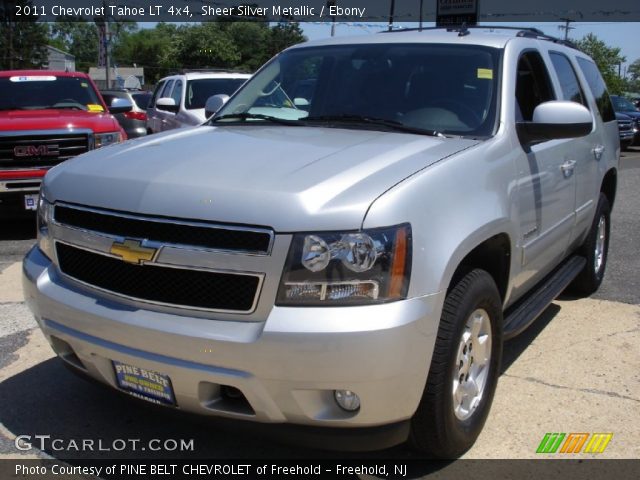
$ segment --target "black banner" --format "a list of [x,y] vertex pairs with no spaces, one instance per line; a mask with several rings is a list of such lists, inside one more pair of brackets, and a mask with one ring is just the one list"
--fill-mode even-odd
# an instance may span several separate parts
[[245,459],[235,460],[165,460],[161,461],[101,460],[76,460],[68,461],[52,459],[33,460],[1,459],[0,464],[0,475],[2,479],[78,480],[88,478],[99,478],[107,480],[147,480],[186,478],[194,480],[203,479],[348,479],[355,478],[414,479],[427,477],[434,480],[444,480],[466,478],[478,480],[547,479],[560,479],[564,480],[598,478],[614,478],[618,480],[636,479],[640,466],[640,460],[579,460],[575,459],[553,460],[460,460],[453,462],[409,459],[399,460],[288,460]]
[[[409,0],[161,0],[3,0],[0,4],[0,10],[5,9],[4,15],[10,15],[19,21],[36,18],[41,21],[53,21],[61,17],[73,17],[86,20],[92,20],[99,17],[140,22],[193,22],[235,20],[318,22],[329,21],[364,21],[387,22],[392,17],[394,22],[419,22],[421,7],[423,21],[434,22],[440,7],[442,17],[452,16],[457,24],[464,15],[482,22],[555,22],[567,19],[571,21],[640,21],[640,2],[633,0],[539,0],[533,2],[516,2],[509,0]],[[468,9],[469,5],[476,3],[477,14]]]

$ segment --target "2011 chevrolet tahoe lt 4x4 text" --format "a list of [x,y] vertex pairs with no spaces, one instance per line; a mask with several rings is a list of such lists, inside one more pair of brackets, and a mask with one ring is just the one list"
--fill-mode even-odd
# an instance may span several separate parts
[[596,291],[604,275],[619,154],[617,123],[604,83],[592,59],[573,48],[533,30],[471,28],[398,32],[306,43],[288,49],[269,62],[230,99],[212,98],[208,105],[224,105],[202,126],[130,141],[81,156],[48,172],[40,196],[38,243],[23,262],[26,299],[54,350],[72,368],[131,395],[194,413],[266,422],[349,429],[380,439],[378,447],[408,440],[416,449],[438,457],[457,457],[473,445],[487,417],[499,376],[503,340],[523,331],[566,286],[584,295]]

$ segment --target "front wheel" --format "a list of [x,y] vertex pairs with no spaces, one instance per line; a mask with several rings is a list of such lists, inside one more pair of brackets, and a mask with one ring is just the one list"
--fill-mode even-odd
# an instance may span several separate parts
[[469,449],[478,437],[488,415],[496,387],[500,369],[502,350],[502,305],[500,296],[493,278],[485,271],[476,269],[471,271],[455,284],[446,297],[426,386],[419,406],[411,421],[410,445],[420,452],[438,458],[456,458]]

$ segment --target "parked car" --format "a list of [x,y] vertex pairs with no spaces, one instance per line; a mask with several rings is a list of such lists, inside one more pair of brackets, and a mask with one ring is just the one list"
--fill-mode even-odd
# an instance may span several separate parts
[[147,133],[154,133],[177,128],[199,125],[206,120],[205,111],[205,104],[209,97],[221,94],[230,95],[238,89],[251,75],[242,73],[222,71],[214,71],[204,72],[186,72],[182,74],[165,77],[159,81],[150,100],[147,112]]
[[107,107],[90,77],[85,73],[41,70],[0,71],[0,217],[17,217],[34,214],[42,178],[50,168],[65,160],[92,149],[120,142],[126,138],[126,134],[109,112],[116,114],[130,110],[133,106],[125,100],[116,102]]
[[114,115],[126,133],[128,138],[136,138],[147,134],[146,125],[147,115],[146,110],[152,95],[150,92],[140,90],[120,89],[111,89],[107,90],[102,90],[101,94],[109,106],[115,98],[123,98],[129,100],[133,106],[132,110],[127,112],[116,114]]
[[611,99],[613,103],[614,109],[617,113],[621,113],[626,115],[632,118],[635,124],[636,129],[636,133],[633,140],[632,145],[640,145],[640,112],[631,101],[624,97],[615,95],[611,95]]
[[349,444],[379,448],[408,440],[416,450],[440,457],[458,457],[473,445],[487,418],[500,374],[503,340],[523,332],[568,285],[577,296],[596,292],[605,274],[619,160],[618,126],[604,82],[593,59],[569,44],[527,28],[464,28],[392,32],[354,38],[332,38],[292,46],[266,63],[206,124],[90,153],[47,174],[40,199],[38,244],[27,254],[23,266],[25,298],[56,354],[72,369],[137,398],[198,414],[311,427],[314,434],[331,431],[330,446],[346,430]]
[[628,148],[634,141],[634,136],[638,133],[638,128],[635,123],[633,119],[627,115],[620,113],[616,112],[616,117],[618,124],[620,143],[621,150],[626,151]]

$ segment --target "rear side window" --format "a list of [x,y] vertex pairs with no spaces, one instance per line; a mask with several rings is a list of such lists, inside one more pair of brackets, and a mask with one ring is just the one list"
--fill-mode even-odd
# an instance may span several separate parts
[[155,106],[155,102],[158,97],[159,97],[159,93],[162,89],[163,88],[165,83],[164,81],[160,81],[156,87],[154,91],[150,101],[149,100],[148,108],[151,108]]
[[174,81],[172,80],[170,80],[166,82],[165,86],[160,95],[160,98],[164,98],[169,97]]
[[559,79],[562,93],[562,99],[582,104],[588,108],[574,69],[569,60],[565,55],[557,52],[551,52],[550,57]]
[[175,103],[178,107],[181,103],[183,85],[181,80],[175,80],[175,85],[172,92],[172,97],[175,102]]
[[598,110],[604,122],[615,121],[615,115],[612,103],[606,88],[606,85],[596,65],[592,61],[582,58],[577,58],[578,64],[584,75],[596,101]]
[[519,109],[516,113],[516,121],[531,121],[533,117],[533,111],[541,103],[556,99],[552,90],[548,72],[544,62],[539,52],[535,51],[528,51],[523,53],[518,63],[516,87],[516,98]]

